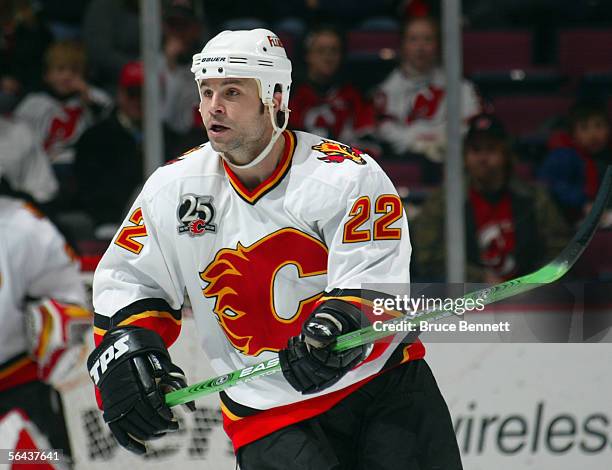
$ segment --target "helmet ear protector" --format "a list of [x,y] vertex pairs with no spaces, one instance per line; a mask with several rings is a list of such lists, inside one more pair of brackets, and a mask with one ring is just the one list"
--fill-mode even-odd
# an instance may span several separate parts
[[[289,110],[288,106],[291,83],[291,63],[279,38],[271,31],[264,29],[255,29],[248,31],[223,31],[208,42],[200,53],[194,55],[191,70],[194,74],[199,87],[201,80],[212,78],[251,78],[257,81],[260,93],[260,98],[264,106],[268,107],[274,132],[271,140],[267,147],[252,161],[245,165],[237,165],[228,161],[222,153],[221,156],[232,166],[239,168],[248,168],[256,165],[265,158],[278,138],[287,126]],[[280,85],[282,92],[282,98],[279,111],[284,112],[284,121],[280,128],[275,118],[273,97],[276,85]]]

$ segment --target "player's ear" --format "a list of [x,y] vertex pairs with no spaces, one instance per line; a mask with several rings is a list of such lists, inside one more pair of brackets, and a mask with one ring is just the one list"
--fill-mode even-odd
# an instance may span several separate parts
[[273,99],[274,107],[275,111],[281,110],[280,109],[280,108],[282,101],[282,88],[280,84],[276,84],[275,87],[273,95]]

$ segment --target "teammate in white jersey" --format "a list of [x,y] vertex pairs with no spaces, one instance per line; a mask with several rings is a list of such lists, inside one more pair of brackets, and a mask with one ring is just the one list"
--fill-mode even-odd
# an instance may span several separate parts
[[[38,211],[32,203],[17,196],[4,179],[3,170],[0,165],[0,429],[3,416],[18,409],[27,421],[34,423],[40,432],[45,435],[53,448],[62,450],[70,458],[71,450],[60,397],[54,385],[78,360],[83,334],[91,328],[91,313],[83,307],[85,303],[85,291],[79,273],[79,265],[66,241],[52,223]],[[18,436],[3,434],[7,445],[11,442],[24,442]],[[21,429],[13,429],[18,434]]]
[[156,171],[148,180],[97,269],[94,279],[95,337],[97,347],[88,360],[89,373],[98,388],[105,419],[121,445],[137,453],[146,452],[145,441],[178,427],[171,411],[164,403],[163,392],[186,385],[183,373],[166,351],[179,335],[185,290],[190,298],[204,351],[216,373],[222,374],[279,356],[283,373],[241,384],[220,394],[225,429],[232,441],[242,470],[274,469],[403,468],[462,468],[447,407],[424,360],[424,346],[417,340],[403,344],[384,342],[340,353],[331,351],[336,337],[388,316],[374,317],[369,307],[372,297],[385,295],[363,289],[364,284],[385,282],[408,285],[411,248],[405,214],[393,185],[374,160],[357,149],[310,134],[286,130],[292,67],[279,38],[267,29],[226,31],[214,37],[194,59],[192,67],[201,97],[200,110],[210,141]]

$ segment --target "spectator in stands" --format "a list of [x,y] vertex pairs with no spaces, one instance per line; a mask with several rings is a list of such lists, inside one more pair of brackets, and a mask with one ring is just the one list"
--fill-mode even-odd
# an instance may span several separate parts
[[607,165],[612,164],[612,150],[610,138],[610,121],[604,105],[594,102],[578,102],[571,109],[569,115],[569,133],[553,134],[549,142],[550,152],[541,167],[539,177],[548,187],[555,201],[559,204],[570,223],[575,223],[587,213],[596,194]]
[[[465,201],[466,249],[466,281],[471,282],[497,283],[530,272],[555,257],[565,245],[568,237],[568,227],[544,188],[533,186],[523,182],[514,176],[510,143],[501,123],[492,115],[482,114],[472,119],[464,144],[464,154],[467,177]],[[446,259],[444,233],[444,192],[440,189],[431,195],[413,225],[413,236],[418,273],[423,280],[441,280],[444,276],[444,268]]]
[[110,111],[112,100],[105,92],[89,85],[85,80],[85,71],[86,59],[83,47],[78,42],[62,41],[53,44],[48,50],[45,57],[44,90],[26,95],[15,111],[15,117],[27,123],[34,132],[35,141],[42,146],[51,161],[60,184],[60,197],[59,208],[68,203],[74,190],[72,166],[74,159],[74,145],[85,130]]
[[31,130],[26,124],[13,121],[0,116],[0,170],[6,181],[10,181],[13,190],[29,194],[37,203],[50,203],[57,193],[58,185],[47,156],[34,138]]
[[[130,62],[123,67],[119,79],[117,97],[117,108],[103,121],[93,126],[84,133],[76,145],[75,171],[77,178],[77,193],[80,206],[91,218],[96,226],[107,224],[115,224],[115,228],[121,221],[133,194],[143,180],[142,158],[143,154],[141,122],[142,124],[142,87],[144,80],[142,62]],[[109,228],[111,234],[115,229]]]
[[198,110],[199,104],[199,98],[197,90],[193,83],[193,74],[190,69],[193,55],[200,50],[203,39],[203,27],[192,8],[185,5],[175,5],[165,10],[163,24],[164,36],[161,63],[161,77],[163,101],[162,106],[163,119],[166,126],[165,141],[167,152],[173,158],[187,149],[200,144],[202,140],[202,131],[201,118]]
[[10,112],[24,94],[41,86],[43,70],[42,65],[45,51],[53,39],[49,30],[32,6],[30,1],[24,0],[2,0],[0,4],[0,113]]
[[306,78],[295,85],[290,100],[289,106],[291,110],[289,126],[296,129],[300,129],[326,137],[371,149],[375,124],[374,108],[351,83],[341,80],[339,73],[343,58],[343,39],[338,31],[326,25],[313,30],[306,37],[305,44]]
[[139,0],[92,0],[87,9],[83,23],[82,33],[87,49],[91,71],[96,80],[106,88],[111,88],[115,85],[120,72],[123,66],[130,61],[138,60],[140,56],[140,35]]
[[[380,139],[388,145],[392,154],[416,160],[422,163],[426,182],[436,183],[441,177],[440,165],[443,160],[446,144],[445,128],[446,122],[445,75],[439,64],[439,27],[436,21],[429,17],[416,17],[408,19],[404,26],[400,55],[400,64],[379,87],[375,102],[378,113]],[[472,84],[464,79],[462,86],[462,111],[465,122],[480,111],[480,103]]]

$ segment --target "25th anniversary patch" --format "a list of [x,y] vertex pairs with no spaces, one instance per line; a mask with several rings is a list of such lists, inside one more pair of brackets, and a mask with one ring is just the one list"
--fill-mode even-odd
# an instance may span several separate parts
[[179,234],[188,234],[193,237],[202,235],[208,232],[211,233],[216,233],[216,224],[213,223],[216,212],[213,203],[213,196],[201,196],[193,194],[186,194],[181,197],[181,201],[177,210],[177,216],[180,224],[177,228]]

